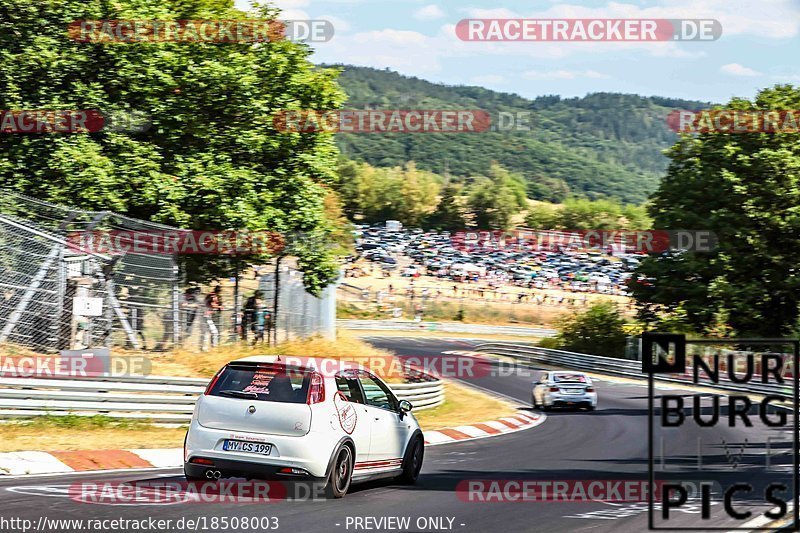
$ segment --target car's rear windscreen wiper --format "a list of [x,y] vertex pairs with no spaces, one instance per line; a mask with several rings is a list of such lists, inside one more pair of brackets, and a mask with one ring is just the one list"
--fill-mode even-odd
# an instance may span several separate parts
[[255,392],[242,391],[234,390],[222,390],[217,394],[223,395],[241,398],[258,399],[258,394]]

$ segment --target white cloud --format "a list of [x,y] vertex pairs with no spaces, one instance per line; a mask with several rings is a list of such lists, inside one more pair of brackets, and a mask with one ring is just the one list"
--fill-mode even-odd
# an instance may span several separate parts
[[761,73],[751,68],[742,65],[737,63],[730,63],[720,67],[720,72],[730,75],[744,77],[750,77],[761,76]]
[[355,35],[355,41],[363,44],[378,43],[384,43],[404,45],[419,45],[425,42],[429,38],[424,35],[416,31],[404,30],[386,29],[359,33]]
[[523,77],[527,79],[536,80],[572,79],[583,78],[604,79],[609,77],[609,76],[593,70],[577,71],[564,70],[548,71],[539,71],[531,70],[523,73]]
[[286,9],[281,11],[279,18],[281,20],[311,20],[312,18],[309,13],[303,10],[297,9]]
[[351,27],[350,23],[344,19],[336,16],[330,15],[322,15],[316,18],[331,22],[334,28],[334,38],[342,32],[348,31]]
[[424,75],[441,71],[440,55],[432,51],[437,46],[436,39],[414,31],[404,30],[385,29],[344,35],[336,35],[330,42],[318,44],[314,58],[315,62],[343,63],[380,68],[387,68],[411,75]]
[[436,4],[430,4],[423,7],[414,12],[413,17],[419,20],[434,20],[442,18],[446,15],[444,11]]

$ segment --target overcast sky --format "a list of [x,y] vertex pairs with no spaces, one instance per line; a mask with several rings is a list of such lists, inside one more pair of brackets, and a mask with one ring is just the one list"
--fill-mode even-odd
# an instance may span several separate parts
[[[329,43],[315,43],[314,62],[342,63],[391,69],[428,80],[450,84],[477,85],[530,97],[545,94],[580,97],[590,92],[609,91],[726,102],[731,96],[752,97],[758,89],[778,83],[800,83],[800,0],[705,0],[625,1],[571,0],[565,2],[518,0],[394,0],[279,0],[275,3],[284,10],[283,19],[328,19],[334,24],[336,35]],[[454,25],[463,18],[686,18],[716,19],[722,24],[722,38],[712,42],[604,43],[570,42],[462,42],[455,36]],[[238,6],[246,10],[249,0],[236,0]]]

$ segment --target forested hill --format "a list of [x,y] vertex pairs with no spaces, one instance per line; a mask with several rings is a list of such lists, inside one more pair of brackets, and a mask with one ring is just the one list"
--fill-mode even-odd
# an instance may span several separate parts
[[708,103],[675,99],[612,93],[594,93],[582,98],[541,97],[531,100],[515,95],[472,86],[448,86],[398,74],[392,71],[342,65],[328,65],[344,69],[339,80],[349,97],[346,108],[412,109],[483,109],[490,112],[494,123],[500,112],[533,111],[533,122],[531,131],[454,134],[339,134],[338,143],[345,155],[378,166],[397,166],[412,160],[422,169],[464,177],[486,174],[492,161],[524,176],[528,184],[529,194],[533,198],[557,201],[571,193],[596,198],[607,196],[638,203],[654,190],[667,165],[667,159],[661,152],[674,142],[676,135],[666,127],[665,116],[674,109],[695,109],[707,107]]

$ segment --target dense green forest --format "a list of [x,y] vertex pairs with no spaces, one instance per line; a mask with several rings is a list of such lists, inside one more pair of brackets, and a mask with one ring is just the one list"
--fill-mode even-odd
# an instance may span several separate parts
[[346,157],[381,167],[401,167],[409,161],[414,161],[418,169],[465,178],[488,175],[493,161],[524,177],[530,198],[559,202],[572,194],[593,199],[611,197],[627,203],[641,203],[655,190],[667,167],[668,159],[661,153],[676,141],[677,136],[666,127],[665,117],[673,109],[696,109],[708,107],[708,103],[665,98],[611,93],[594,93],[581,98],[562,98],[558,96],[544,96],[531,100],[514,94],[502,93],[479,87],[442,85],[384,70],[352,66],[334,65],[343,70],[338,81],[349,97],[344,108],[415,109],[484,109],[496,120],[499,112],[532,112],[532,126],[530,131],[453,134],[338,134],[338,145]]

